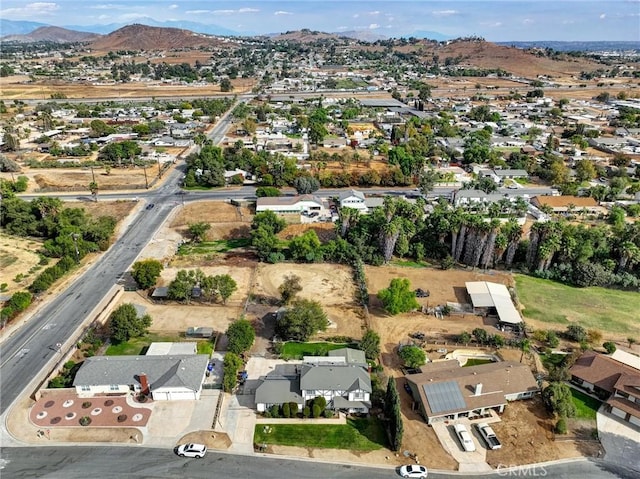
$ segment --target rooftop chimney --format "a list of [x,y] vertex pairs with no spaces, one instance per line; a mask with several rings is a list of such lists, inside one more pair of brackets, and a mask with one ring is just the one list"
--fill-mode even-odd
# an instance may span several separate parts
[[146,373],[140,373],[139,376],[139,381],[141,385],[141,393],[145,395],[149,395],[149,386],[148,379]]
[[481,395],[482,393],[482,383],[477,383],[475,387],[475,391],[474,395],[477,396]]

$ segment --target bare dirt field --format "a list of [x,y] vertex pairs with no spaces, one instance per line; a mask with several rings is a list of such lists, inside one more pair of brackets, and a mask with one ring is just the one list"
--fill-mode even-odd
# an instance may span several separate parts
[[250,210],[246,207],[237,207],[228,203],[207,201],[200,201],[187,204],[179,211],[171,222],[170,227],[181,234],[187,239],[188,233],[187,229],[189,224],[199,222],[206,222],[211,225],[211,229],[206,233],[205,241],[211,241],[225,239],[231,239],[245,237],[249,237],[250,227],[252,216]]
[[281,263],[272,265],[268,264],[260,264],[257,269],[251,291],[254,296],[262,296],[268,298],[280,298],[278,287],[283,283],[285,275],[296,275],[300,277],[303,290],[296,296],[300,298],[314,300],[321,303],[330,321],[330,327],[320,336],[325,337],[341,335],[348,336],[357,339],[363,335],[363,321],[360,310],[354,303],[355,288],[352,278],[352,272],[348,267],[332,264],[303,264]]
[[243,307],[236,305],[201,305],[194,303],[187,305],[171,302],[153,302],[136,292],[125,292],[122,296],[119,304],[130,303],[139,305],[144,307],[153,320],[149,331],[162,334],[181,334],[189,327],[211,327],[218,332],[225,332],[230,323],[240,317]]
[[137,205],[138,203],[134,201],[128,201],[124,200],[120,201],[102,201],[100,200],[96,202],[91,201],[81,202],[65,202],[63,206],[70,208],[83,208],[87,214],[95,218],[106,216],[111,216],[115,218],[118,223],[125,219]]
[[[137,83],[97,85],[91,84],[68,84],[63,82],[47,81],[40,81],[36,83],[26,83],[30,78],[21,76],[6,77],[0,85],[3,92],[3,98],[6,100],[36,98],[48,100],[52,94],[62,94],[69,98],[107,98],[117,100],[139,97],[164,97],[197,96],[205,97],[219,95],[227,95],[228,93],[222,92],[219,85],[194,86],[174,85],[159,82],[152,84]],[[232,83],[235,95],[250,92],[254,85],[254,81],[250,79],[234,79]],[[181,59],[175,57],[171,63],[182,63]]]
[[[40,260],[37,252],[43,244],[39,241],[11,236],[2,233],[0,236],[0,284],[7,284],[6,288],[2,294],[10,295],[19,290],[23,289],[29,285],[33,278],[30,272],[35,270]],[[14,280],[20,278],[18,282]],[[21,278],[17,275],[23,275]]]

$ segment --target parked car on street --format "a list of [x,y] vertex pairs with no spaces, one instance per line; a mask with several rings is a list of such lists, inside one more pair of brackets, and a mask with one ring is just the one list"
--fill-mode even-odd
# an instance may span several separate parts
[[204,444],[191,443],[180,445],[176,448],[176,454],[182,457],[203,458],[207,452],[207,448]]
[[419,478],[423,479],[428,477],[428,471],[426,467],[421,465],[405,465],[400,467],[400,476],[404,478]]
[[461,424],[454,424],[454,430],[463,448],[467,452],[472,452],[476,450],[475,443],[474,443],[470,434],[465,425]]

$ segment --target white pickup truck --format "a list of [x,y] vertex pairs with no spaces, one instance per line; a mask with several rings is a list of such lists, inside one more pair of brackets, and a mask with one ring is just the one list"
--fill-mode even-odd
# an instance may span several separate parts
[[478,423],[476,426],[480,434],[483,438],[487,444],[488,448],[493,450],[501,448],[501,444],[494,432],[492,428],[486,423]]

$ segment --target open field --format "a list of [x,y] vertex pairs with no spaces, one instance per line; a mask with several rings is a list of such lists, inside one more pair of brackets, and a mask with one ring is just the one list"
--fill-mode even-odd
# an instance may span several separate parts
[[[37,252],[43,244],[39,241],[34,239],[28,239],[7,235],[3,233],[0,236],[0,284],[7,284],[5,291],[1,293],[10,295],[19,290],[23,289],[28,286],[35,276],[29,273],[34,272],[38,266],[40,258]],[[18,278],[20,281],[13,281]]]
[[[0,84],[5,101],[16,99],[39,99],[46,100],[50,99],[52,94],[64,94],[68,98],[105,99],[122,100],[138,97],[157,97],[201,96],[205,97],[219,95],[228,95],[228,93],[222,92],[219,85],[212,85],[202,86],[172,85],[160,82],[153,84],[138,83],[97,85],[91,84],[70,84],[59,81],[41,81],[34,83],[26,83],[30,78],[23,76],[5,77]],[[255,82],[251,79],[236,79],[232,81],[234,95],[250,92]],[[181,63],[182,59],[176,58],[170,63]]]
[[81,202],[65,202],[63,206],[70,208],[83,208],[87,214],[95,218],[106,216],[111,216],[115,218],[118,223],[125,219],[137,205],[137,202],[124,200],[112,201],[101,201],[98,196],[98,202],[89,201]]
[[578,288],[551,281],[523,275],[516,275],[516,281],[518,297],[524,308],[522,312],[526,322],[535,328],[564,330],[568,324],[576,323],[587,329],[596,329],[601,331],[606,339],[613,337],[624,339],[629,336],[640,337],[640,308],[638,308],[639,293],[594,287],[586,288]]
[[355,292],[351,269],[343,265],[329,264],[308,264],[281,263],[277,264],[259,264],[256,272],[251,291],[254,297],[279,298],[280,294],[277,288],[283,283],[285,275],[296,275],[300,277],[303,288],[296,298],[315,300],[320,303],[327,314],[330,324],[329,328],[318,336],[324,338],[337,335],[348,336],[354,339],[360,339],[363,333],[363,322],[361,310],[354,302]]
[[354,451],[370,451],[380,449],[386,446],[386,434],[381,423],[377,420],[369,418],[370,419],[347,419],[347,424],[340,425],[320,424],[259,424],[255,426],[254,441],[257,444],[294,446],[303,447],[341,449],[346,449]]

